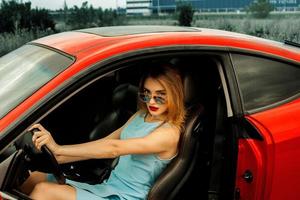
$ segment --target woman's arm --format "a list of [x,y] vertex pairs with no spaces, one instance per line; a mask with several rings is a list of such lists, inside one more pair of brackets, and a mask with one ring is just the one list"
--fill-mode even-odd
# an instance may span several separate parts
[[[56,144],[56,143],[49,132],[40,124],[34,124],[29,130],[29,131],[34,129],[36,128],[41,131],[39,131],[34,134],[32,139],[34,144],[36,148],[40,150],[42,145],[47,145],[47,147],[53,152],[59,164],[73,162],[77,161],[91,159],[85,156],[69,155],[58,155],[57,153],[57,149],[58,149],[60,145]],[[124,125],[113,132],[107,136],[101,139],[101,140],[114,139],[119,139],[122,131],[125,126],[133,119],[136,114],[134,114]]]
[[131,116],[123,126],[116,130],[114,132],[103,138],[101,139],[120,139],[121,131],[122,133],[123,128],[127,126],[127,124],[129,124],[133,119],[139,112],[139,111],[137,112]]
[[[34,128],[38,128],[40,131],[35,133],[33,136],[33,142],[38,150],[40,150],[42,145],[47,145],[47,146],[53,153],[57,160],[59,164],[61,164],[78,161],[90,159],[89,157],[72,154],[73,155],[62,155],[58,154],[58,149],[59,149],[61,145],[56,144],[50,133],[39,124],[35,124],[30,130]],[[124,127],[120,127],[120,128],[116,130],[112,133],[104,138],[100,139],[101,140],[105,140],[118,139],[123,128]]]
[[99,158],[97,159],[106,158],[114,158],[122,155],[133,154],[153,154],[174,155],[177,150],[177,146],[179,139],[179,132],[177,129],[170,127],[161,127],[145,137],[139,138],[135,138],[123,140],[115,139],[102,139],[86,143],[73,145],[66,145],[60,146],[57,150],[57,155],[64,156],[73,156],[75,155],[86,159]]

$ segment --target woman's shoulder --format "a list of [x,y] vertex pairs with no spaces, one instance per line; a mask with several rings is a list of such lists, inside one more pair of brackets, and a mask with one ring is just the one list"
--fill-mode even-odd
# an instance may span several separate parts
[[179,126],[176,126],[174,123],[170,122],[164,122],[162,125],[162,127],[170,130],[173,131],[177,132],[181,130],[177,127]]
[[131,116],[128,121],[128,122],[132,120],[137,117],[144,117],[145,116],[145,112],[144,112],[140,110],[139,110]]
[[161,141],[162,146],[166,147],[166,151],[168,151],[176,147],[176,149],[179,142],[181,133],[177,127],[174,124],[166,122],[155,131],[155,137],[157,137],[159,141]]
[[139,110],[133,115],[144,118],[145,117],[147,113],[146,112],[142,110]]
[[176,137],[180,136],[180,129],[175,125],[169,122],[166,122],[162,124],[158,129],[159,132],[164,132],[170,135],[170,136],[174,136]]

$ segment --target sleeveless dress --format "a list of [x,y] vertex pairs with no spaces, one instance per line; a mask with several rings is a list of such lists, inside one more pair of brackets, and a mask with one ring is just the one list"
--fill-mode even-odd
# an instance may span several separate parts
[[[172,159],[161,159],[155,154],[133,154],[129,155],[120,156],[119,162],[107,180],[100,184],[92,185],[85,183],[78,182],[67,179],[66,184],[73,186],[76,190],[76,194],[77,200],[126,200],[139,200],[146,199],[148,193],[156,179],[166,166]],[[149,134],[161,124],[161,122],[145,122],[144,118],[144,114],[137,114],[133,119],[123,130],[120,136],[122,140],[132,138],[143,137]],[[167,122],[161,126],[170,126]]]

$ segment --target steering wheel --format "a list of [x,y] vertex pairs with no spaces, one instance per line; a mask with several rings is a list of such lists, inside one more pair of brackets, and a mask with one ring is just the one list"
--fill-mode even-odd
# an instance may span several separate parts
[[[65,177],[62,172],[58,163],[54,155],[49,148],[45,145],[44,144],[41,148],[41,151],[43,155],[45,155],[50,162],[52,166],[53,170],[53,172],[52,172],[55,178],[59,184],[65,184]],[[31,129],[31,133],[34,134],[34,132],[39,131],[39,129],[35,128],[32,131]]]

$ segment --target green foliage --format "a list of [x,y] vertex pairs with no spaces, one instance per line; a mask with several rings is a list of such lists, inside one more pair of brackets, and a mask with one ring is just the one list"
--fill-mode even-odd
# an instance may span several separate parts
[[19,28],[19,30],[13,33],[1,33],[0,36],[0,57],[13,50],[16,49],[29,41],[31,41],[37,38],[39,38],[48,35],[53,34],[54,32],[50,30],[44,31],[36,31],[20,30]]
[[100,7],[98,10],[98,20],[99,20],[97,24],[99,25],[97,26],[111,26],[120,25],[124,24],[123,18],[122,18],[117,14],[116,10],[109,9],[105,9],[103,12]]
[[0,20],[0,33],[7,32],[15,32],[21,29],[31,30],[35,31],[40,30],[45,30],[50,29],[54,30],[54,26],[55,26],[54,22],[51,18],[47,10],[43,9],[42,10],[36,9],[32,10],[30,2],[23,3],[19,3],[13,0],[8,1],[2,0],[0,8],[0,18],[6,20]]
[[53,20],[49,14],[48,10],[44,9],[34,9],[32,10],[31,11],[31,29],[36,29],[40,30],[45,31],[48,29],[50,29],[53,31],[55,31],[55,24]]
[[88,2],[83,2],[81,7],[79,8],[76,6],[72,7],[74,8],[69,9],[70,13],[67,23],[72,26],[72,29],[76,29],[92,27],[101,26],[107,26],[120,25],[124,24],[122,16],[118,15],[116,10],[108,9],[103,10],[101,7],[97,9],[94,9],[93,6],[88,6]]
[[219,18],[214,17],[210,19],[210,18],[194,20],[193,26],[197,27],[208,28],[212,28],[216,29],[232,31],[246,34],[250,35],[264,38],[283,42],[286,39],[300,43],[300,19],[298,15],[292,16],[279,18],[275,17],[273,19],[267,18],[269,19],[265,19],[241,18],[242,19],[237,18],[233,18],[227,19],[225,15],[220,15]]
[[179,14],[178,21],[180,26],[191,26],[191,24],[193,20],[193,15],[194,13],[191,5],[189,4],[179,4],[178,6]]
[[[196,27],[217,29],[236,32],[278,41],[283,41],[286,39],[300,43],[300,13],[271,13],[270,17],[266,19],[255,19],[251,18],[245,13],[237,14],[217,13],[208,13],[195,15],[194,14],[192,26]],[[126,24],[131,25],[178,25],[176,20],[172,16],[168,16],[152,17],[146,16],[148,17],[130,17]]]
[[269,0],[257,0],[249,6],[247,10],[256,18],[267,18],[272,10],[274,10],[273,6],[269,3]]
[[92,26],[93,18],[95,18],[95,16],[93,10],[94,10],[92,6],[89,9],[88,4],[88,2],[83,2],[81,7],[79,8],[76,6],[75,6],[71,9],[70,10],[70,14],[68,17],[68,21],[67,23],[71,25],[74,29],[84,28],[88,26]]

